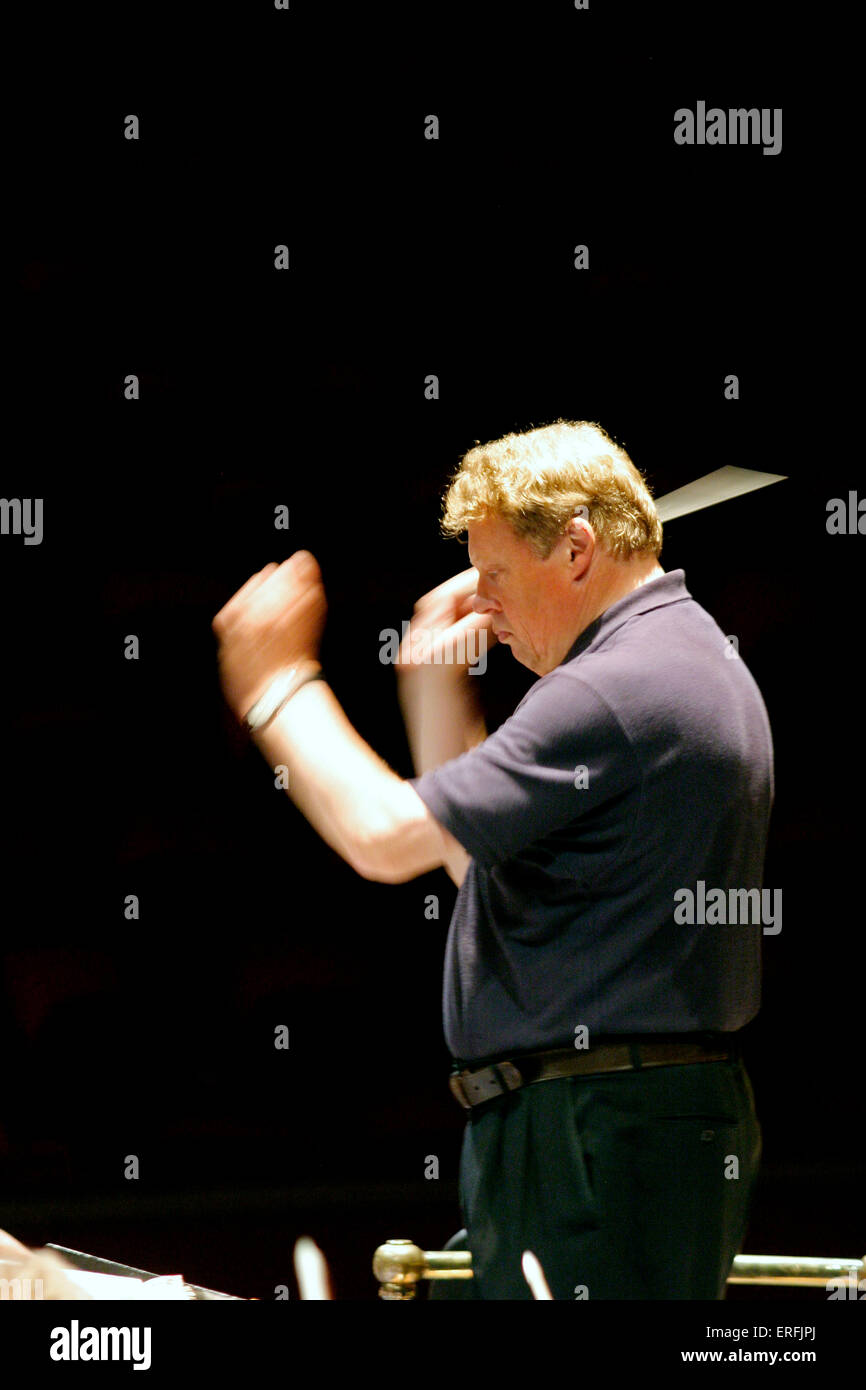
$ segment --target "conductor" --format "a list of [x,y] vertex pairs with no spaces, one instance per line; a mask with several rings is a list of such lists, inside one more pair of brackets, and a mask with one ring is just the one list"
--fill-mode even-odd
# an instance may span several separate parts
[[[738,1035],[759,1010],[762,926],[758,912],[773,788],[773,750],[767,714],[757,684],[714,620],[688,592],[683,570],[662,570],[662,529],[648,486],[626,453],[595,423],[562,421],[469,449],[445,493],[443,533],[467,539],[471,567],[419,600],[398,661],[399,696],[417,776],[404,781],[353,730],[324,677],[318,655],[327,607],[319,567],[308,551],[254,574],[214,619],[223,694],[270,764],[288,766],[290,795],[320,835],[365,879],[398,884],[443,865],[459,889],[446,944],[443,1001],[445,1038],[453,1060],[450,1088],[467,1115],[460,1167],[461,1238],[472,1252],[474,1277],[451,1292],[480,1299],[529,1299],[520,1259],[527,1248],[537,1255],[555,1299],[722,1299],[733,1259],[742,1247],[761,1153],[761,1133]],[[489,645],[499,640],[538,677],[509,718],[488,737],[467,656],[469,631]],[[742,909],[722,917],[702,908],[713,889]],[[685,914],[680,905],[691,893],[702,910]]]

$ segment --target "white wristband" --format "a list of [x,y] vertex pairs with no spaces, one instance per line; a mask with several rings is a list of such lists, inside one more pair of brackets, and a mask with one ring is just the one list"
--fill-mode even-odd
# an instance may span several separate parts
[[276,716],[287,702],[307,681],[324,677],[321,668],[317,666],[306,670],[304,665],[299,665],[281,673],[275,678],[248,712],[243,721],[244,728],[251,734],[260,731]]

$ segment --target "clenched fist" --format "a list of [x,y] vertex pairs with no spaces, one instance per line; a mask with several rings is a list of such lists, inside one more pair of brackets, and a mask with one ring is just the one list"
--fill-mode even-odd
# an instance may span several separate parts
[[478,582],[478,571],[471,566],[425,594],[417,601],[409,627],[402,642],[395,666],[400,677],[432,666],[462,672],[497,641],[490,616],[477,613],[472,605]]
[[226,700],[238,719],[242,720],[270,683],[280,672],[306,661],[318,662],[327,606],[320,567],[309,551],[298,551],[282,564],[270,563],[246,582],[213,619],[212,627],[220,643],[218,655],[221,683]]

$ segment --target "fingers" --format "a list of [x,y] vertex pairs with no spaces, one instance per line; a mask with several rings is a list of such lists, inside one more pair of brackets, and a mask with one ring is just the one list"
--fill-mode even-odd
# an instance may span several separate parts
[[[499,640],[492,628],[491,615],[471,612],[442,626],[422,624],[412,621],[400,646],[395,665],[399,672],[410,672],[425,666],[452,666],[463,669],[477,659],[469,654],[479,645],[481,653],[488,651]],[[467,640],[467,633],[483,631],[487,633],[487,639],[478,639],[478,645]]]
[[234,602],[234,598],[239,598],[250,593],[263,584],[270,576],[278,570],[279,566],[276,562],[270,562],[260,571],[251,576],[229,603]]
[[478,572],[476,568],[471,567],[437,586],[419,599],[416,605],[416,610],[425,605],[466,595],[473,593],[477,586]]
[[226,628],[231,621],[233,616],[244,600],[250,597],[252,593],[262,585],[279,567],[276,562],[271,562],[260,571],[251,576],[223,607],[214,618],[212,624],[213,631],[218,632]]
[[293,553],[285,563],[290,564],[294,563],[298,568],[306,572],[314,572],[319,570],[318,564],[311,552],[303,549]]
[[218,635],[226,631],[240,611],[244,607],[255,592],[281,571],[294,574],[297,578],[309,583],[321,582],[321,570],[314,556],[309,551],[301,550],[296,552],[280,565],[272,561],[260,571],[251,576],[223,607],[212,621],[212,628]]
[[492,628],[492,617],[488,614],[479,614],[473,610],[460,618],[453,625],[454,634],[462,633],[471,630],[478,630],[487,629],[494,640],[498,640]]

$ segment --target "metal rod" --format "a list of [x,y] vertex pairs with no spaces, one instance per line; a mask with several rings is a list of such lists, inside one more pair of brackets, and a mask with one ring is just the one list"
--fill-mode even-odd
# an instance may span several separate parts
[[[379,1297],[398,1300],[415,1298],[421,1280],[444,1279],[467,1279],[473,1277],[471,1251],[424,1251],[407,1238],[392,1238],[376,1250],[373,1261],[373,1272],[380,1284]],[[824,1287],[830,1279],[859,1281],[866,1278],[866,1258],[803,1257],[768,1255],[740,1255],[735,1257],[727,1283],[800,1287]]]

